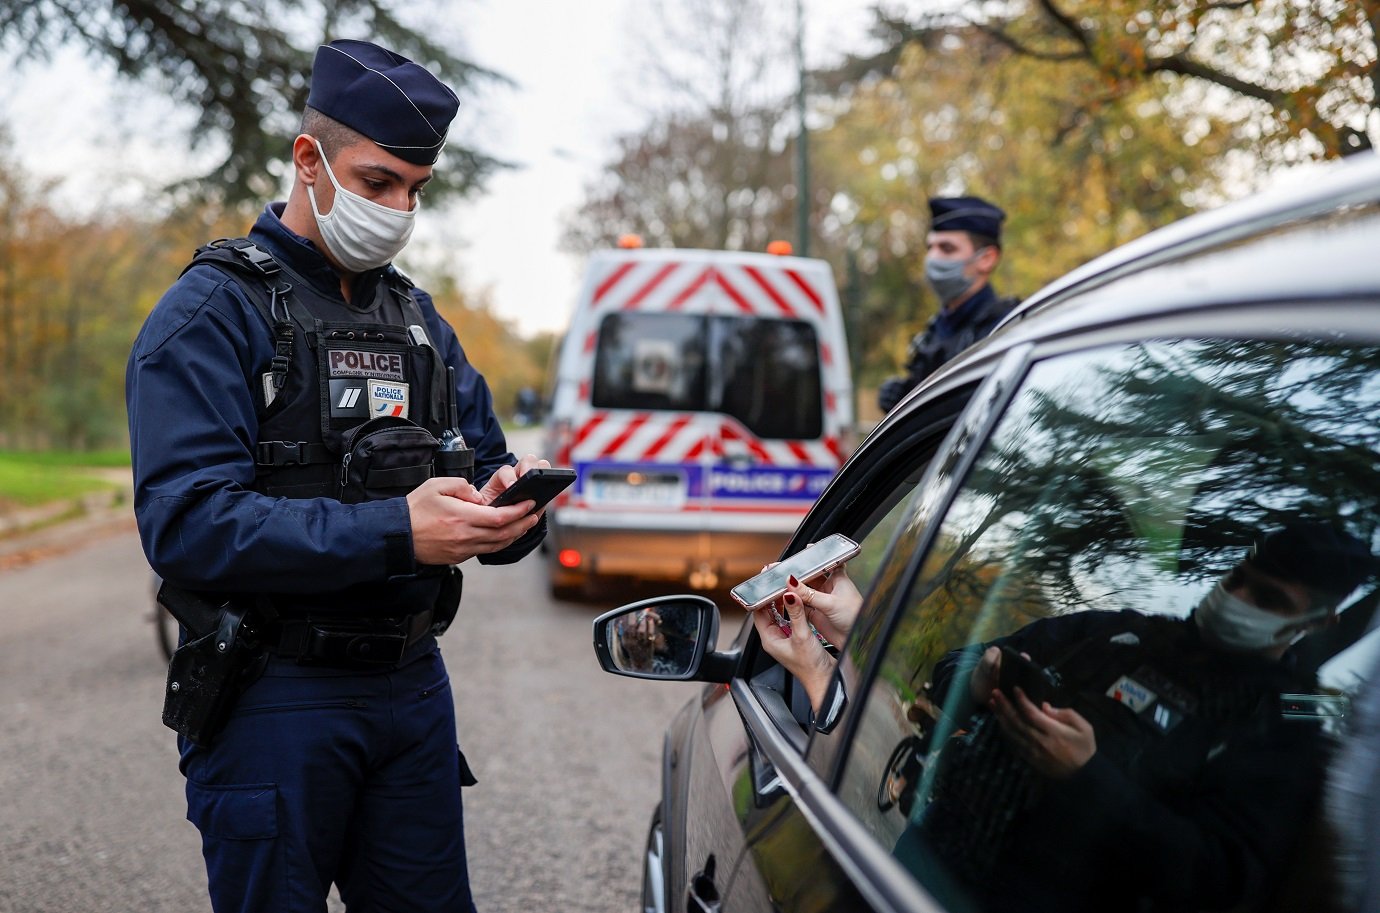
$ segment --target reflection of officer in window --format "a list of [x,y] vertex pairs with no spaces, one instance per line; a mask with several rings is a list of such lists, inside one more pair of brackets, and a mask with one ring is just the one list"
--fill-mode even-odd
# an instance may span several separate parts
[[[1060,910],[1226,909],[1256,901],[1290,851],[1318,793],[1323,744],[1317,723],[1283,719],[1281,693],[1315,690],[1315,683],[1292,664],[1286,651],[1305,633],[1326,624],[1338,604],[1373,572],[1373,559],[1362,542],[1327,524],[1296,524],[1268,535],[1206,594],[1188,620],[1123,612],[1086,612],[1040,620],[1003,639],[950,653],[935,668],[934,693],[968,729],[948,743],[929,806],[917,811],[920,828],[904,832],[895,853],[915,866],[931,853],[995,909]],[[1052,671],[1059,695],[1037,706],[1021,691],[1000,689],[1002,646],[1011,647]]]

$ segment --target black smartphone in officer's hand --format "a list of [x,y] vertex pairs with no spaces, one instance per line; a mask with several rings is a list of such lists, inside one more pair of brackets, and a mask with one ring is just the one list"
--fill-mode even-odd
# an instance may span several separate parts
[[1004,645],[1000,647],[1001,657],[999,676],[999,687],[1010,701],[1016,702],[1015,689],[1018,685],[1029,700],[1038,706],[1047,701],[1056,706],[1064,704],[1062,690],[1055,685],[1046,670],[1013,648]]
[[537,467],[529,470],[506,489],[496,496],[489,506],[500,507],[519,503],[528,500],[535,501],[534,506],[529,515],[540,510],[552,499],[576,480],[576,473],[573,469]]

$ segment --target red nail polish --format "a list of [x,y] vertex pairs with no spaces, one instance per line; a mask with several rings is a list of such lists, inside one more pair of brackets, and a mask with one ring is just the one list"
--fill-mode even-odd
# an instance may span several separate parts
[[784,599],[787,604],[794,605],[796,602],[796,597],[792,594],[788,593],[784,595]]
[[788,577],[788,584],[794,587],[799,585],[799,582],[793,575]]

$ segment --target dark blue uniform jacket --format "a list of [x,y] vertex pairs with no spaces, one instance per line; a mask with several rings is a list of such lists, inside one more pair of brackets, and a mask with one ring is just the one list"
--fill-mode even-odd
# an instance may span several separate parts
[[[257,394],[274,353],[270,326],[229,275],[201,264],[184,274],[159,301],[136,339],[127,369],[126,386],[138,525],[149,562],[162,576],[189,587],[234,592],[312,592],[412,575],[418,567],[385,549],[385,537],[402,535],[410,542],[409,510],[403,497],[349,505],[330,499],[278,499],[255,493],[255,446],[258,439]],[[515,462],[492,410],[492,396],[484,379],[468,361],[451,327],[438,315],[429,294],[415,290],[431,340],[456,375],[459,426],[467,443],[476,450],[475,485],[482,485],[498,467]],[[322,293],[341,300],[338,274],[311,243],[288,230],[280,220],[283,204],[274,202],[260,216],[248,237],[305,277]],[[542,539],[544,522],[503,551],[479,557],[483,563],[500,564],[518,560]],[[362,299],[379,272],[358,276],[356,293]]]

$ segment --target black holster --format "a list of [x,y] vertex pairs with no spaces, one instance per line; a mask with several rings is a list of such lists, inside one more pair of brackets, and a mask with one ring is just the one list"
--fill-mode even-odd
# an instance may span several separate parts
[[165,582],[160,589],[158,599],[188,632],[190,638],[175,651],[169,664],[163,716],[163,723],[199,746],[208,746],[225,726],[237,698],[261,675],[269,654],[255,641],[252,621],[246,621],[246,606],[237,600],[227,599],[219,603]]

